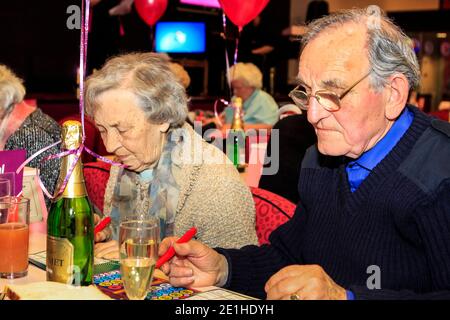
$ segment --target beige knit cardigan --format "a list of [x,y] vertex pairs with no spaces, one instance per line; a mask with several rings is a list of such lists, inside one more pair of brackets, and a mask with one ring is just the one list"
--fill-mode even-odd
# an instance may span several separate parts
[[[238,172],[223,152],[214,146],[204,141],[189,125],[185,124],[183,128],[191,138],[192,143],[174,156],[181,157],[186,150],[194,157],[194,146],[201,146],[201,157],[198,162],[177,164],[173,160],[172,171],[175,179],[180,189],[179,198],[176,212],[174,232],[176,236],[180,236],[194,225],[198,229],[196,239],[211,247],[234,248],[239,248],[245,245],[258,243],[255,228],[255,209],[253,200],[250,190],[243,182]],[[111,211],[113,192],[119,170],[117,166],[112,166],[105,193],[104,206],[104,214],[109,215]],[[149,201],[148,197],[145,201]]]

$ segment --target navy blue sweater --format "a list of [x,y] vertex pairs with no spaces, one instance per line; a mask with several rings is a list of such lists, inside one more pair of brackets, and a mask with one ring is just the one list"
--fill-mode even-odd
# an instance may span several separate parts
[[[354,292],[356,299],[417,299],[450,298],[450,124],[430,118],[416,109],[409,107],[416,114],[412,125],[393,149],[375,168],[353,194],[350,190],[345,169],[346,160],[342,157],[327,157],[319,154],[315,145],[309,149],[302,164],[299,182],[300,202],[292,219],[273,232],[270,238],[271,244],[260,247],[247,246],[239,250],[216,249],[227,257],[229,265],[229,276],[226,287],[261,298],[265,298],[264,285],[270,276],[286,266],[296,264],[319,264],[337,284]],[[373,272],[370,267],[375,265],[380,268],[381,289],[371,289],[367,288],[367,281]]]

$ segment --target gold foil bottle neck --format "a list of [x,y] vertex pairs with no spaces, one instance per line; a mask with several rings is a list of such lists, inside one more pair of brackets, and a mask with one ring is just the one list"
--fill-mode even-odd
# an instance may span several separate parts
[[242,98],[240,97],[235,97],[233,100],[233,105],[234,103],[235,107],[238,107],[242,108]]
[[82,127],[80,122],[75,120],[68,120],[63,123],[61,131],[62,141],[62,148],[66,150],[70,150],[77,149],[81,145],[82,139]]
[[243,130],[244,128],[244,123],[242,117],[242,98],[236,96],[233,100],[234,113],[233,120],[231,125],[231,129],[234,130]]
[[[81,156],[77,161],[69,179],[63,192],[58,198],[72,198],[83,197],[87,195],[84,179],[82,161],[81,163]],[[82,131],[81,122],[74,120],[68,120],[63,123],[61,136],[62,140],[62,149],[67,150],[73,150],[80,147],[82,140]],[[76,156],[75,154],[71,154],[62,158],[61,163],[60,174],[55,192],[56,196],[63,182],[75,160]]]

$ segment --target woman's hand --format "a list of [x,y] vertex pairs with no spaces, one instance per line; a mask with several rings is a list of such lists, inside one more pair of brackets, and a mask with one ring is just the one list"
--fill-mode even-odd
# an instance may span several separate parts
[[[105,228],[96,234],[95,233],[94,242],[103,242],[111,238],[112,232],[111,228],[108,226]],[[97,225],[100,221],[101,219],[99,215],[95,214],[94,215],[94,225]]]
[[175,252],[175,256],[168,262],[162,265],[161,269],[169,278],[170,283],[174,286],[183,287],[189,286],[198,287],[220,285],[225,284],[228,274],[228,265],[225,257],[202,243],[197,241],[190,241],[186,243],[174,243],[179,238],[173,237],[163,239],[159,247],[158,255],[161,256],[173,245]]
[[94,247],[94,256],[98,258],[109,259],[119,259],[119,246],[117,241],[113,240],[109,241],[100,243],[96,243]]
[[265,286],[268,300],[290,300],[292,295],[296,295],[296,298],[303,300],[346,300],[346,290],[335,283],[326,273],[323,268],[317,265],[292,265],[282,269],[273,275],[268,281]]

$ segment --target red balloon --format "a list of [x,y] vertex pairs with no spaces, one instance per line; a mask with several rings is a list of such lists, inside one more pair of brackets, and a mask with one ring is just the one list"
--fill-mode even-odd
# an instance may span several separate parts
[[257,17],[264,8],[268,4],[269,0],[219,0],[219,1],[224,12],[231,21],[241,30],[244,26]]
[[153,26],[160,18],[164,13],[166,9],[168,4],[168,0],[135,0],[134,2],[137,12],[144,22],[150,26]]

